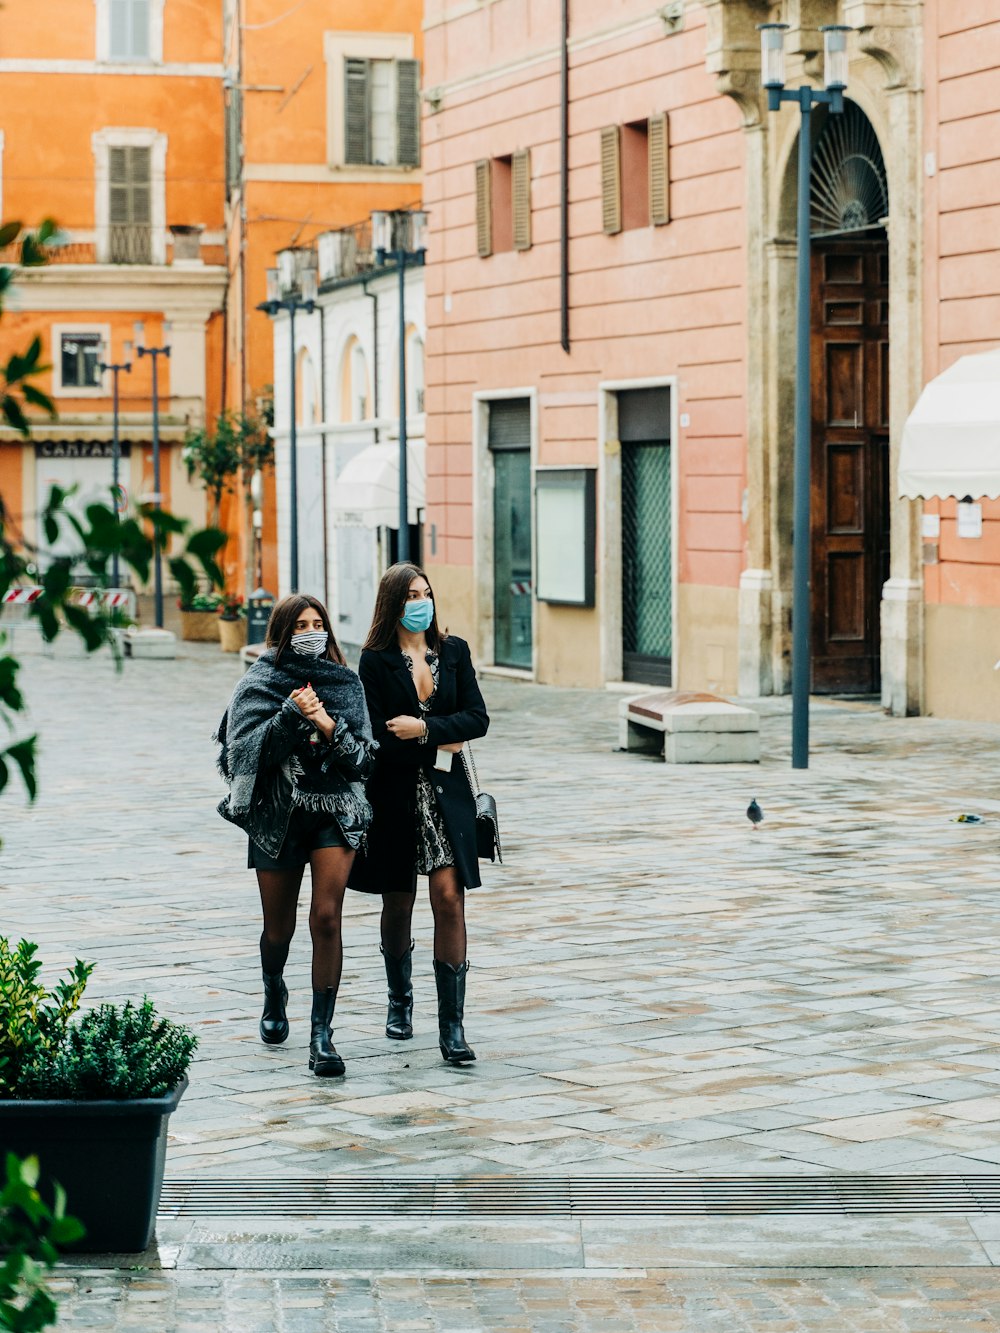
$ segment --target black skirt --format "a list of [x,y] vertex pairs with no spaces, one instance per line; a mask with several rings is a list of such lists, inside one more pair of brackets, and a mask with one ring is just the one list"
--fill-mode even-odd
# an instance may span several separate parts
[[290,817],[288,829],[278,857],[272,858],[250,839],[248,847],[247,869],[264,870],[296,869],[308,863],[312,852],[320,848],[337,847],[350,848],[351,844],[346,839],[335,817],[325,812],[314,812],[294,810]]

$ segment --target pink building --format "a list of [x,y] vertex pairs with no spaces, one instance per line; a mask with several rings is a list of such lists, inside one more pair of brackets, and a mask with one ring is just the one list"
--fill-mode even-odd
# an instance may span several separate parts
[[[875,694],[897,714],[924,710],[1000,717],[1000,677],[985,677],[979,644],[1000,647],[999,541],[988,505],[982,538],[957,538],[953,503],[898,499],[899,454],[906,421],[926,381],[965,350],[1000,344],[996,226],[1000,174],[989,116],[1000,116],[1000,20],[984,0],[921,4],[867,0],[683,0],[654,9],[626,0],[610,9],[587,0],[506,0],[461,10],[428,0],[426,22],[425,202],[432,220],[427,275],[428,564],[452,625],[470,635],[481,663],[568,685],[630,680],[761,696],[789,688],[797,110],[769,114],[760,91],[759,21],[785,21],[788,84],[822,80],[822,25],[850,25],[848,99],[844,116],[814,116],[812,385],[813,389],[812,641],[816,692]],[[927,542],[924,509],[942,509],[940,546]],[[962,666],[948,662],[948,643],[970,646]]]

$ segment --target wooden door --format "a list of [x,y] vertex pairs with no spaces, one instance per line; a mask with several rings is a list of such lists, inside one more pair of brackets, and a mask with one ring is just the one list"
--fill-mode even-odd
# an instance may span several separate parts
[[888,249],[883,239],[818,243],[813,255],[812,310],[812,689],[818,693],[874,693],[880,689],[880,606],[882,586],[888,576],[889,514]]

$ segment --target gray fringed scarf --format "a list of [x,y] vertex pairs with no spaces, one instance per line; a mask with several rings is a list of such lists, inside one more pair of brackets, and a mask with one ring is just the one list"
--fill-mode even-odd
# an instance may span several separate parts
[[[355,672],[324,657],[309,657],[286,650],[277,664],[273,649],[267,649],[238,682],[214,738],[221,744],[218,765],[231,790],[219,805],[219,814],[241,827],[248,828],[259,771],[262,746],[267,727],[294,690],[310,683],[331,717],[343,719],[352,733],[370,743],[372,735],[363,687]],[[367,825],[370,814],[362,783],[309,766],[295,777],[291,792],[292,807],[347,816],[349,823]]]

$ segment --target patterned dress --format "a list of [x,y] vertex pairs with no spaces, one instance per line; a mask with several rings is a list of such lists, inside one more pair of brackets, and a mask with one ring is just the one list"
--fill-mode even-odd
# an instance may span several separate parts
[[[428,874],[434,870],[455,865],[455,857],[449,841],[428,774],[422,768],[418,773],[416,791],[417,828],[416,867],[418,874]],[[432,675],[432,692],[426,700],[418,700],[421,716],[425,717],[429,712],[437,692],[440,669],[438,655],[430,649],[426,651],[426,661]],[[403,651],[403,656],[412,677],[415,663],[410,655]]]

